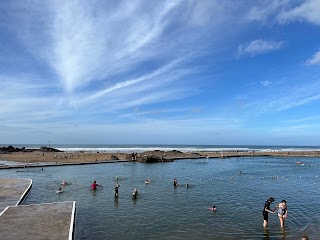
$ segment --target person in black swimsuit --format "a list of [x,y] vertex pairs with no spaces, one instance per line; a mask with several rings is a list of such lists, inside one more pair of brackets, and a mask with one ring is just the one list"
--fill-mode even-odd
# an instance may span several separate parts
[[114,190],[115,198],[118,198],[119,192],[118,193],[119,185],[120,184],[117,184]]
[[174,187],[177,187],[178,185],[176,177],[173,182]]
[[273,201],[274,203],[274,199],[275,198],[271,197],[265,202],[264,208],[262,212],[264,221],[263,224],[264,227],[267,227],[268,223],[268,213],[276,213],[270,209],[270,205]]
[[134,190],[132,194],[132,199],[136,199],[139,194],[136,188],[134,188]]

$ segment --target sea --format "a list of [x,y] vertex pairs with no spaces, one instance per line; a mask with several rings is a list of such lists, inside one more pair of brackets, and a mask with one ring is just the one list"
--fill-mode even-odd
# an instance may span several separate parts
[[260,145],[175,145],[153,144],[52,144],[48,143],[46,144],[0,144],[0,147],[6,147],[10,145],[12,146],[21,148],[21,147],[38,149],[43,146],[48,147],[56,148],[62,151],[69,152],[79,151],[92,152],[110,152],[114,153],[121,152],[121,153],[140,152],[156,150],[170,151],[175,150],[183,152],[202,152],[237,151],[278,151],[282,152],[291,151],[320,151],[320,146],[292,146]]
[[[15,169],[0,169],[0,178],[32,178],[33,187],[23,204],[31,204],[66,201],[76,201],[76,213],[75,240],[91,239],[96,240],[112,239],[116,240],[137,239],[175,239],[179,240],[188,239],[273,240],[298,240],[306,233],[310,239],[320,239],[320,208],[316,207],[320,204],[320,157],[240,157],[209,159],[187,159],[161,163],[138,163],[124,162],[67,166],[54,166],[42,168],[30,168],[20,172]],[[317,151],[320,147],[276,146],[240,146],[138,145],[52,145],[51,147],[73,151],[137,152],[151,150],[210,151],[232,151],[236,150],[247,151]],[[277,214],[269,214],[269,224],[267,228],[263,227],[262,210],[265,202],[271,195],[276,200],[271,206],[272,210],[283,198],[287,201],[288,215],[284,228],[280,228]],[[90,190],[90,185],[95,180],[102,186],[95,191]],[[115,199],[113,189],[119,183],[119,197]],[[135,187],[139,193],[137,199],[132,199],[132,193]],[[37,148],[42,145],[20,145],[18,147]],[[58,187],[63,187],[64,194],[55,194]],[[69,184],[64,187],[60,183],[65,179]],[[177,179],[178,187],[173,187],[173,179]],[[209,210],[216,205],[216,211]],[[145,184],[146,179],[150,180],[150,184]]]

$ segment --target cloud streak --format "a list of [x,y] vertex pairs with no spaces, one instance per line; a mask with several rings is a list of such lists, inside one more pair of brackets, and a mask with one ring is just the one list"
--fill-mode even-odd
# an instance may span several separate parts
[[294,1],[286,0],[278,1],[280,0],[264,0],[258,2],[252,6],[249,10],[246,15],[246,21],[254,21],[261,22],[265,24],[275,23],[282,24],[288,24],[292,22],[298,22],[305,21],[313,24],[320,25],[320,18],[319,14],[320,8],[319,0]]
[[[54,49],[53,50],[53,56],[48,59],[60,77],[62,83],[67,92],[72,92],[78,88],[89,84],[93,81],[102,80],[111,75],[114,76],[128,69],[132,66],[141,63],[142,59],[138,54],[143,54],[142,49],[144,49],[158,38],[168,24],[168,14],[178,5],[179,1],[167,1],[157,6],[150,15],[142,13],[141,1],[136,5],[129,2],[121,2],[113,13],[109,12],[97,11],[94,4],[84,1],[66,1],[55,5],[55,17],[53,26],[51,31]],[[106,9],[110,6],[106,5],[101,7]]]
[[249,55],[253,56],[266,53],[273,51],[275,51],[281,49],[284,45],[284,43],[282,41],[278,42],[268,41],[261,39],[257,39],[247,44],[241,45],[238,48],[238,52],[239,56],[245,55]]
[[306,61],[306,64],[309,65],[320,65],[320,51],[319,51],[315,53],[311,58]]

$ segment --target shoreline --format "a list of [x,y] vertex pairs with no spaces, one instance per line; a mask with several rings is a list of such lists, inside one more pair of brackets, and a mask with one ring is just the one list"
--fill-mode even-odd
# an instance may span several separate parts
[[134,161],[147,163],[150,162],[168,162],[181,159],[198,159],[205,158],[209,159],[212,158],[219,159],[223,158],[240,157],[283,157],[287,158],[292,157],[320,157],[320,151],[288,151],[284,152],[280,151],[266,152],[268,151],[241,151],[197,152],[182,152],[174,150],[172,151],[164,151],[156,150],[133,154],[123,153],[110,153],[98,152],[94,153],[90,152],[44,152],[38,150],[30,152],[23,152],[1,153],[0,156],[0,168],[23,167],[38,167],[64,165],[74,165],[96,163],[103,163],[126,162]]

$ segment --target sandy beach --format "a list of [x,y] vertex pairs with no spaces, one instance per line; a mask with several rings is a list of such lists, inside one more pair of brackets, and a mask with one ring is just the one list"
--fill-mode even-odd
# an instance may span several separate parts
[[[5,161],[10,161],[24,163],[87,163],[94,162],[117,161],[117,160],[128,161],[132,161],[132,154],[124,153],[106,153],[98,152],[94,153],[90,152],[76,152],[72,153],[58,152],[48,152],[35,151],[31,152],[22,152],[4,153],[0,154],[0,160]],[[150,157],[158,159],[161,161],[170,161],[180,159],[215,158],[242,157],[278,156],[287,157],[320,157],[320,151],[291,151],[287,152],[281,151],[264,152],[246,151],[243,152],[239,151],[217,152],[183,152],[172,150],[174,151],[163,151],[155,150],[136,154],[135,160],[145,162],[146,158]]]

